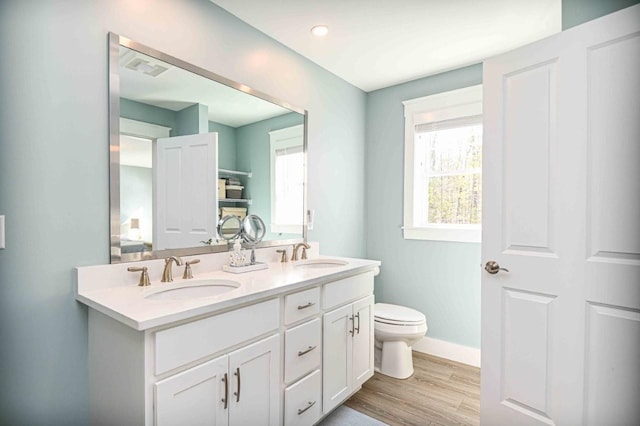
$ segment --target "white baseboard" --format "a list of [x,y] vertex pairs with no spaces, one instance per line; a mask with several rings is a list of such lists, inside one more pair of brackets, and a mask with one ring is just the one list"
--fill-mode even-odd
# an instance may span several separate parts
[[411,347],[413,350],[443,358],[480,368],[481,358],[480,349],[465,346],[437,339],[425,337]]

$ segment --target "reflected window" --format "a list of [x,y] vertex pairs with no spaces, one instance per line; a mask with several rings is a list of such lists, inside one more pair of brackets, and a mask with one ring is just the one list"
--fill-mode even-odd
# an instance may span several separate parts
[[271,172],[271,233],[302,233],[303,217],[300,213],[303,209],[304,195],[304,162],[303,139],[303,126],[295,126],[270,132]]

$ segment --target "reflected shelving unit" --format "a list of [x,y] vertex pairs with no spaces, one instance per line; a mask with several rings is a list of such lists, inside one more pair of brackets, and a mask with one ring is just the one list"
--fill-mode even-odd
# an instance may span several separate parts
[[[223,177],[238,176],[248,178],[252,178],[252,172],[248,172],[235,170],[225,169],[220,168],[218,171],[218,176],[222,178]],[[245,198],[219,198],[219,203],[238,203],[242,204],[251,205],[253,200]]]

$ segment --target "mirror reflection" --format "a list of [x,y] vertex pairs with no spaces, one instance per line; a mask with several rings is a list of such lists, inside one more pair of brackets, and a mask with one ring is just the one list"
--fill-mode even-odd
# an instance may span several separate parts
[[201,247],[202,252],[227,250],[227,243],[216,231],[221,218],[234,216],[241,220],[252,213],[264,219],[264,242],[271,243],[303,238],[304,209],[305,113],[282,106],[287,104],[268,101],[185,69],[183,62],[128,41],[119,46],[118,54],[119,92],[119,207],[112,206],[112,228],[114,210],[119,210],[120,260],[112,247],[112,261],[143,259],[164,256],[172,250]]

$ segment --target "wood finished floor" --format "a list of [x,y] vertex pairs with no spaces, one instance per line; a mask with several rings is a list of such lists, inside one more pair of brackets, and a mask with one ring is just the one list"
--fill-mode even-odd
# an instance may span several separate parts
[[480,387],[480,369],[460,363],[417,352],[413,352],[415,374],[407,380],[394,379],[377,373],[365,383],[362,389],[348,400],[345,405],[392,426],[401,425],[439,426],[458,425],[479,425]]

